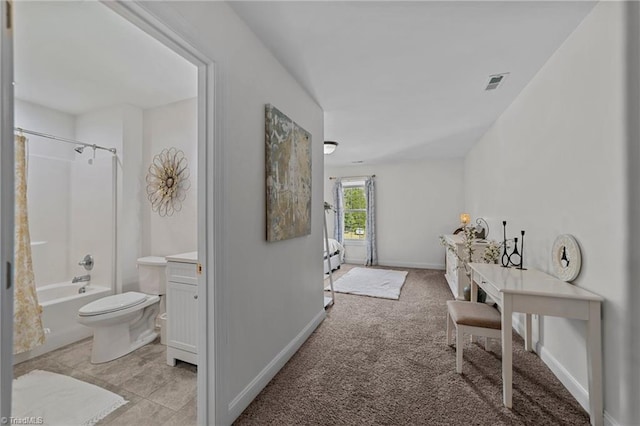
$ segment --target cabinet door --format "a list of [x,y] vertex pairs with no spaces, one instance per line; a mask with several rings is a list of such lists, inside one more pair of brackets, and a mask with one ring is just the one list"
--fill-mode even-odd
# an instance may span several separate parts
[[446,272],[445,277],[448,283],[452,293],[454,297],[458,297],[458,264],[457,259],[454,253],[447,249],[446,250]]
[[193,285],[171,282],[167,282],[167,345],[173,347],[195,353],[197,353],[197,309],[198,305],[197,296],[197,286]]

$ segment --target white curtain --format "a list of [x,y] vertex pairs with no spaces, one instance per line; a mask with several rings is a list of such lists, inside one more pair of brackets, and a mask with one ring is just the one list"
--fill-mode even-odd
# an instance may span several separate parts
[[45,337],[42,321],[42,309],[38,302],[37,297],[34,274],[33,270],[27,207],[27,171],[26,138],[22,136],[16,136],[15,163],[15,265],[14,280],[15,284],[14,291],[14,354],[30,350],[44,343]]
[[369,177],[365,182],[366,210],[367,210],[366,219],[366,266],[374,266],[378,264],[377,248],[376,241],[376,230],[375,207],[375,182],[374,177]]
[[343,204],[344,200],[342,178],[337,178],[333,188],[334,196],[335,215],[334,226],[334,239],[340,243],[340,244],[344,244],[344,206]]

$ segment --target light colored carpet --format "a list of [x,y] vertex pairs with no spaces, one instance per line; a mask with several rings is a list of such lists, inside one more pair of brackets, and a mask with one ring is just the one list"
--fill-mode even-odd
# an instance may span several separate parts
[[358,295],[389,299],[398,300],[407,275],[407,271],[398,271],[385,269],[381,269],[354,267],[334,282],[334,291],[337,292]]
[[[441,270],[407,269],[409,273],[399,301],[336,293],[336,304],[327,311],[327,317],[299,350],[236,421],[236,426],[393,425],[457,425],[500,426],[589,425],[588,415],[536,354],[525,351],[521,337],[514,333],[513,369],[513,410],[502,405],[501,357],[499,344],[493,342],[490,352],[484,350],[482,341],[478,344],[465,339],[464,360],[464,375],[455,373],[455,348],[446,344],[446,301],[453,298]],[[337,275],[341,275],[352,266],[344,265]]]
[[127,403],[122,397],[97,386],[63,375],[40,370],[35,370],[14,380],[13,385],[13,392],[12,413],[13,417],[19,419],[34,418],[37,424],[59,426],[93,425],[121,406]]

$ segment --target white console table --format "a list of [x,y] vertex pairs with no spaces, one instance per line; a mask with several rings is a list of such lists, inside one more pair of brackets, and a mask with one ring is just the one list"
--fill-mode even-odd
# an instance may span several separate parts
[[[456,253],[451,252],[448,248],[446,251],[445,264],[446,262],[445,278],[454,297],[459,300],[464,300],[464,287],[469,286],[468,279],[464,272],[464,266],[459,264],[458,256],[465,259],[464,237],[462,233],[453,235],[444,235],[444,238],[447,243],[455,247]],[[482,258],[487,242],[483,240],[476,240],[473,245],[474,251],[472,259],[475,262],[479,262]]]
[[501,307],[502,317],[502,356],[503,402],[506,407],[511,408],[512,404],[512,312],[525,313],[525,349],[531,351],[531,314],[565,317],[587,321],[587,348],[589,400],[591,424],[597,426],[603,426],[602,342],[601,335],[601,309],[602,297],[563,281],[537,270],[521,270],[514,268],[505,268],[495,264],[469,263],[472,273],[472,285],[471,298],[475,302],[476,286],[480,286]]

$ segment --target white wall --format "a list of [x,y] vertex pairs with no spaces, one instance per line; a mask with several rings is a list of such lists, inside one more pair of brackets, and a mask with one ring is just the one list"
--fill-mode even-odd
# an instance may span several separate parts
[[[140,195],[143,208],[142,235],[142,255],[163,256],[193,251],[197,251],[197,178],[198,174],[197,163],[197,97],[144,111],[144,141],[142,158]],[[171,147],[182,150],[188,161],[190,186],[186,198],[182,204],[182,209],[171,216],[162,217],[151,209],[151,205],[147,198],[145,176],[154,156]]]
[[[80,115],[77,120],[77,133],[80,140],[117,149],[117,210],[118,220],[117,243],[117,270],[116,281],[123,291],[138,291],[136,260],[141,256],[154,255],[162,256],[195,250],[197,239],[197,187],[197,100],[192,99],[145,110],[129,105],[114,106]],[[76,226],[72,252],[77,257],[86,251],[87,244],[99,246],[95,248],[97,265],[110,265],[113,233],[111,226],[113,195],[112,189],[111,154],[104,151],[98,151],[98,161],[90,166],[85,161],[79,162],[80,172],[86,175],[85,179],[73,179],[74,211],[82,212],[82,217],[74,217],[74,222],[85,226]],[[192,187],[181,211],[170,217],[162,218],[152,212],[146,196],[146,173],[154,155],[171,146],[181,149],[187,154],[190,166]],[[94,228],[88,233],[80,230],[96,221],[106,223],[104,227]],[[95,281],[107,281],[97,268],[93,276]],[[100,174],[88,174],[99,165],[105,168]],[[92,150],[86,149],[82,155],[88,158],[92,155]],[[94,180],[88,185],[87,178]]]
[[[35,136],[27,135],[29,142],[29,206],[31,237],[33,242],[47,242],[33,246],[34,268],[37,286],[69,280],[74,276],[87,273],[77,263],[87,253],[94,255],[96,265],[91,272],[93,284],[112,285],[114,231],[112,225],[114,199],[112,154],[98,149],[92,165],[88,162],[93,156],[93,150],[87,147],[81,155],[75,152],[72,145]],[[83,114],[77,117],[28,102],[16,100],[16,126],[108,147],[115,147],[118,151],[118,204],[120,208],[119,218],[118,281],[124,284],[124,290],[135,290],[137,278],[136,259],[140,256],[142,241],[142,206],[141,195],[143,175],[142,168],[142,110],[128,105],[117,106]]]
[[[93,254],[95,265],[91,273],[93,283],[112,287],[116,278],[113,274],[114,258],[113,249],[115,242],[115,232],[113,226],[113,208],[116,195],[113,188],[113,166],[111,153],[101,150],[95,152],[95,161],[93,149],[85,148],[84,153],[75,155],[78,157],[71,185],[72,202],[71,257],[77,263],[86,254]],[[86,113],[78,116],[76,122],[76,136],[78,140],[107,147],[115,147],[118,151],[118,156],[122,157],[122,110],[119,106]],[[74,275],[86,273],[83,267],[75,265]],[[94,164],[88,164],[91,158]],[[122,192],[120,186],[117,191]]]
[[137,265],[137,259],[141,257],[142,247],[142,225],[144,218],[144,212],[140,193],[144,191],[142,151],[143,153],[143,109],[125,104],[122,108],[122,147],[120,151],[121,169],[122,173],[119,185],[122,195],[119,206],[118,227],[118,271],[122,281],[123,291],[139,291]]
[[[70,280],[72,272],[69,255],[70,229],[70,185],[72,162],[75,154],[71,145],[32,135],[25,135],[28,140],[28,183],[28,209],[31,239],[33,244],[32,253],[36,286],[41,286]],[[15,123],[17,127],[73,139],[75,131],[75,116],[35,104],[15,99]]]
[[[575,236],[582,249],[582,270],[574,284],[603,296],[606,300],[603,307],[604,387],[606,419],[626,425],[638,424],[640,420],[628,418],[621,402],[630,397],[623,392],[632,378],[622,374],[625,339],[621,333],[625,328],[626,277],[625,262],[626,230],[625,156],[626,142],[624,117],[625,73],[624,3],[601,2],[549,60],[536,76],[465,158],[465,204],[470,213],[487,217],[493,230],[501,230],[501,220],[507,220],[508,237],[518,236],[521,229],[525,230],[525,266],[551,272],[551,247],[557,235],[567,233]],[[540,321],[541,356],[556,372],[583,405],[586,401],[587,377],[584,323],[551,317]]]
[[[102,150],[96,151],[96,160],[92,166],[88,164],[87,159],[93,156],[93,150],[87,147],[82,155],[83,161],[78,162],[78,172],[80,176],[72,181],[73,205],[72,256],[80,258],[89,250],[93,252],[97,264],[91,276],[94,282],[112,283],[114,279],[111,275],[114,260],[117,264],[115,280],[116,286],[124,291],[137,290],[137,274],[136,261],[141,252],[141,230],[142,212],[140,192],[141,188],[142,132],[142,110],[129,105],[121,105],[90,112],[78,116],[76,126],[78,139],[86,142],[117,149],[116,182],[116,191],[113,190],[113,157],[111,153]],[[114,241],[113,218],[113,202],[117,202],[117,255],[115,261],[113,254]],[[108,268],[108,274],[101,268]]]
[[[32,242],[47,242],[33,246],[34,269],[38,286],[69,280],[74,276],[87,273],[77,263],[88,253],[94,255],[96,264],[91,272],[93,284],[112,285],[114,231],[112,224],[114,199],[112,154],[98,149],[93,161],[93,150],[87,147],[81,155],[75,152],[72,145],[27,134],[29,141],[29,209]],[[118,187],[120,214],[119,220],[118,281],[124,284],[124,290],[136,289],[137,272],[135,260],[141,255],[141,226],[142,134],[142,110],[128,105],[118,106],[90,112],[77,117],[24,101],[16,100],[16,126],[108,147],[115,147],[118,151]]]
[[[378,257],[380,265],[407,267],[444,269],[444,250],[439,241],[439,235],[452,233],[458,226],[458,218],[463,209],[464,200],[463,181],[463,168],[464,164],[462,159],[445,159],[365,166],[361,166],[325,168],[325,182],[324,200],[335,205],[332,189],[335,182],[328,177],[376,175],[376,212]],[[364,263],[367,249],[362,244],[345,242],[346,262],[353,263]],[[330,238],[333,237],[334,215],[328,212],[327,217]]]
[[626,70],[627,130],[628,143],[627,148],[627,191],[628,195],[627,220],[629,224],[629,234],[626,241],[628,250],[626,257],[629,274],[627,282],[627,297],[626,326],[622,331],[628,344],[621,348],[623,354],[621,375],[624,379],[622,385],[620,406],[623,413],[621,417],[629,423],[635,423],[640,424],[640,407],[637,397],[640,393],[640,310],[636,308],[640,299],[640,248],[640,229],[634,225],[634,219],[640,217],[640,187],[637,183],[640,179],[640,111],[640,4],[636,2],[627,2],[625,15],[627,20],[626,33],[627,63]]
[[[223,335],[217,335],[215,340],[222,356],[216,365],[216,381],[219,400],[217,424],[229,424],[250,402],[324,316],[322,287],[321,240],[322,231],[323,111],[284,69],[226,3],[218,2],[149,2],[144,5],[163,21],[185,35],[188,40],[216,63],[217,83],[215,89],[219,96],[218,112],[221,116],[224,172],[223,214],[221,218],[224,230],[221,268],[224,279],[216,283],[217,293],[224,298],[222,312],[216,312],[215,318],[224,318]],[[312,235],[268,244],[265,235],[265,181],[264,108],[267,103],[273,104],[312,134]]]

